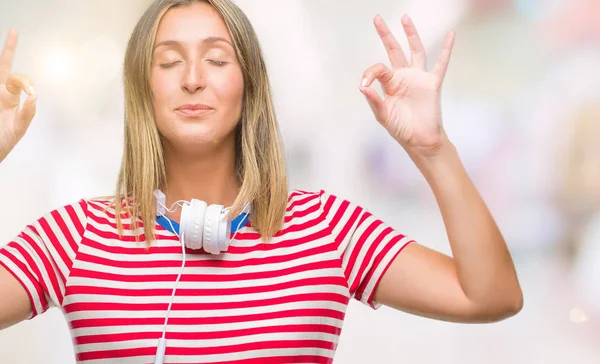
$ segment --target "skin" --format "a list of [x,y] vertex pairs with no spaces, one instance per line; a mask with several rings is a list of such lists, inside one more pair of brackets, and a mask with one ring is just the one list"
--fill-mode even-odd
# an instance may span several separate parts
[[[26,132],[35,114],[37,97],[33,85],[33,81],[27,75],[11,73],[13,63],[18,41],[18,33],[17,29],[11,29],[0,55],[0,160],[2,162]],[[15,324],[27,318],[32,310],[31,303],[25,290],[17,280],[4,268],[0,267],[0,315],[0,330]],[[28,95],[21,110],[19,107],[23,91]]]
[[[372,109],[375,118],[408,154],[423,174],[438,202],[454,257],[447,256],[415,243],[409,245],[395,259],[381,280],[375,293],[375,300],[390,307],[426,317],[457,322],[493,322],[509,317],[520,311],[523,304],[523,296],[507,246],[489,211],[468,176],[453,145],[442,127],[441,90],[454,42],[454,32],[448,32],[439,60],[430,72],[426,68],[426,53],[412,20],[404,15],[402,23],[411,48],[411,63],[381,17],[377,16],[373,22],[388,53],[391,68],[383,64],[374,65],[364,72],[359,89]],[[200,198],[210,203],[232,204],[239,187],[235,179],[234,131],[241,112],[243,93],[243,77],[232,47],[223,41],[203,42],[210,36],[232,41],[223,22],[210,6],[201,3],[188,7],[173,9],[166,14],[159,27],[156,45],[164,41],[177,41],[179,45],[159,46],[154,52],[151,81],[157,126],[165,140],[165,155],[168,166],[167,204],[182,199]],[[24,134],[35,114],[35,96],[31,79],[24,75],[10,74],[17,42],[17,34],[14,29],[9,35],[0,59],[0,158],[4,159]],[[13,276],[0,267],[0,296],[7,298],[0,301],[0,330],[26,318],[32,309],[25,291]],[[174,110],[179,106],[188,103],[204,103],[215,109],[196,119],[184,118]],[[382,98],[370,87],[376,79],[381,83],[384,93]],[[29,94],[22,109],[17,109],[22,91]],[[178,214],[171,214],[171,218],[178,220]]]
[[[190,6],[171,9],[162,19],[158,29],[153,57],[151,86],[157,127],[165,140],[165,154],[168,178],[166,191],[167,205],[179,200],[201,199],[210,204],[216,203],[228,206],[232,204],[238,192],[239,185],[235,177],[235,128],[241,116],[244,87],[243,76],[228,29],[216,11],[207,3],[197,3]],[[210,106],[213,110],[198,118],[185,117],[174,110],[181,105],[198,103]],[[179,222],[181,209],[168,216]]]
[[[394,260],[380,281],[374,296],[375,300],[387,306],[419,315],[442,320],[461,322],[493,322],[512,316],[522,309],[523,297],[512,259],[501,233],[461,162],[459,154],[443,129],[441,106],[441,90],[456,35],[453,31],[447,33],[440,56],[431,70],[427,70],[427,54],[411,18],[405,15],[401,21],[411,49],[411,63],[380,15],[374,18],[375,27],[387,51],[391,68],[381,63],[370,67],[363,75],[360,87],[377,120],[409,155],[428,183],[437,201],[445,226],[453,258],[418,244],[410,244]],[[370,87],[376,79],[381,83],[384,94],[382,98]]]

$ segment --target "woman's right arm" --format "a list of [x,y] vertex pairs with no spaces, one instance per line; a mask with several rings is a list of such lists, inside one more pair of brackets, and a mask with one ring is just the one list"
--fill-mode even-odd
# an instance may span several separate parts
[[[23,74],[11,74],[18,38],[17,29],[12,29],[9,33],[0,57],[0,162],[4,160],[23,136],[27,130],[36,112],[36,97],[31,79]],[[31,315],[32,309],[31,303],[26,290],[15,277],[0,265],[0,330],[8,327],[26,319]],[[28,96],[20,110],[19,106],[22,92],[25,92]]]
[[6,269],[0,265],[0,330],[4,329],[20,322],[30,317],[32,310],[31,302],[26,291],[18,280],[10,273]]

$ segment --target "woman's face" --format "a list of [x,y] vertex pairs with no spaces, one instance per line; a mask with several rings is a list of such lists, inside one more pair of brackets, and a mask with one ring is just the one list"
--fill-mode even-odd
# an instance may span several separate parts
[[151,83],[153,94],[153,103],[157,128],[171,148],[192,153],[219,146],[224,140],[233,141],[233,133],[241,115],[244,86],[243,76],[228,29],[218,13],[207,3],[196,3],[192,5],[171,9],[163,17],[158,28],[152,62]]

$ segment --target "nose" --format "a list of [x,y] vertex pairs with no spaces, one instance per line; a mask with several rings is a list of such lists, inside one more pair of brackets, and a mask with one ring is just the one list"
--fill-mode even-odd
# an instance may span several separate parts
[[184,91],[192,94],[198,92],[206,87],[206,79],[203,68],[199,63],[195,62],[189,62],[184,73],[181,86]]

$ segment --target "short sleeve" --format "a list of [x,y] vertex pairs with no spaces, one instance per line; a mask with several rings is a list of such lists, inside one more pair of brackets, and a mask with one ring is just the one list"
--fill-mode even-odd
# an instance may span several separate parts
[[356,299],[374,309],[379,309],[382,305],[374,300],[375,289],[386,271],[395,258],[402,250],[407,245],[413,241],[386,224],[362,207],[340,198],[322,191],[321,202],[327,220],[330,227],[331,235],[337,247],[341,262],[351,295]]
[[44,312],[51,307],[60,307],[63,301],[66,282],[77,253],[86,225],[87,202],[81,199],[79,202],[59,208],[47,214],[25,228],[16,238],[0,249],[0,265],[9,271],[21,284],[27,292],[31,300],[32,312],[30,319]]

